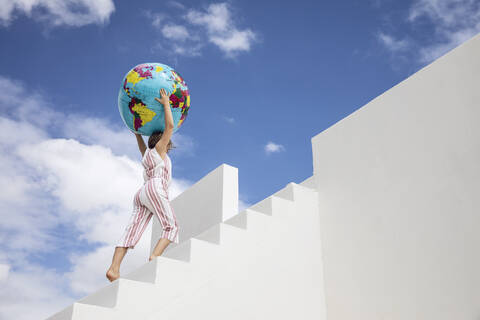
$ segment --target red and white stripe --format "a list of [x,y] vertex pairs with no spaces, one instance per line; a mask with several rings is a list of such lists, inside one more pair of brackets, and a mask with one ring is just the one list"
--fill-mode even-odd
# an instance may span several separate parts
[[141,237],[154,212],[161,224],[163,229],[160,238],[166,238],[175,243],[179,243],[178,226],[176,216],[169,200],[168,190],[171,180],[171,161],[167,154],[165,162],[154,148],[146,151],[142,161],[145,169],[144,173],[145,183],[136,193],[134,199],[134,208],[130,221],[117,245],[121,247],[128,247],[133,249]]

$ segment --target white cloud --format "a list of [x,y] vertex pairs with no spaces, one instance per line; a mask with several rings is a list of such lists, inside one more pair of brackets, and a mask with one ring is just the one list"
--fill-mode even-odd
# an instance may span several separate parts
[[478,1],[474,0],[416,0],[411,6],[408,18],[409,21],[413,21],[423,17],[433,20],[439,21],[439,26],[448,27],[454,27],[459,25],[468,26],[477,22],[479,5]]
[[166,24],[168,25],[163,26],[161,30],[164,37],[170,39],[178,40],[179,41],[183,41],[187,40],[190,36],[188,31],[184,26],[171,24]]
[[204,46],[204,44],[199,42],[195,43],[194,42],[190,42],[188,43],[182,43],[184,44],[176,43],[172,43],[170,44],[171,48],[169,46],[169,52],[183,56],[195,57],[196,56],[201,56],[201,50]]
[[[430,37],[430,41],[426,44],[424,40],[409,41],[405,40],[396,40],[391,34],[386,37],[379,37],[379,41],[394,53],[398,53],[407,49],[413,48],[412,53],[418,62],[425,64],[433,61],[477,34],[480,32],[480,2],[475,0],[416,0],[410,7],[406,21],[418,32],[418,23],[425,23],[433,28],[434,32]],[[412,38],[416,35],[412,33]]]
[[480,2],[473,0],[417,0],[411,8],[408,20],[413,23],[423,18],[433,24],[438,40],[436,43],[428,45],[422,48],[420,54],[420,61],[429,63],[469,39],[480,32]]
[[229,55],[238,51],[249,51],[253,39],[255,39],[255,34],[250,30],[241,31],[237,30],[233,30],[233,31],[227,34],[213,35],[210,37],[210,41],[215,44],[221,49]]
[[226,53],[227,57],[233,57],[235,53],[242,51],[249,51],[252,43],[257,39],[257,35],[249,29],[244,30],[240,30],[235,26],[235,22],[232,18],[231,9],[227,2],[222,3],[210,4],[205,12],[194,10],[189,10],[185,16],[186,20],[193,24],[205,27],[208,34],[208,40],[218,46],[222,51]]
[[[97,290],[106,285],[106,281],[105,274],[111,263],[114,251],[114,246],[104,245],[86,253],[72,253],[70,256],[70,261],[72,265],[72,270],[64,274],[67,282],[72,291],[79,296],[85,296]],[[143,233],[142,237],[133,250],[129,250],[127,255],[123,261],[120,270],[121,274],[126,274],[148,261],[151,235],[152,223],[150,223]],[[71,304],[73,300],[68,303]],[[55,310],[60,311],[61,309]]]
[[239,213],[243,212],[243,211],[253,205],[247,201],[242,198],[246,197],[244,195],[240,193],[239,195],[238,210]]
[[53,26],[65,25],[78,27],[90,24],[103,24],[109,21],[110,15],[114,12],[115,8],[114,4],[112,0],[71,0],[67,1],[49,0],[4,0],[0,2],[0,24],[7,27],[16,17],[16,15],[20,13],[32,18],[46,23]]
[[232,117],[225,116],[223,117],[226,122],[231,123],[235,123],[235,119]]
[[278,152],[285,151],[285,147],[283,145],[277,144],[271,141],[266,144],[264,149],[267,154]]
[[176,155],[182,155],[188,156],[193,155],[198,144],[189,136],[176,133],[172,136],[172,144],[175,146],[174,151]]
[[172,7],[179,9],[185,9],[185,5],[184,5],[181,3],[177,1],[175,1],[171,0],[173,1],[168,1],[168,3],[166,3]]
[[[169,4],[186,13],[182,14],[177,17],[171,17],[173,22],[166,22],[170,17],[163,14],[158,14],[146,13],[146,16],[152,21],[152,25],[159,28],[164,37],[170,39],[169,47],[156,45],[175,55],[193,56],[197,56],[201,55],[201,50],[207,42],[215,45],[223,52],[227,58],[232,58],[241,52],[248,52],[255,41],[259,41],[258,34],[249,29],[239,29],[236,24],[233,18],[232,9],[228,3],[217,3],[211,4],[203,10],[186,9],[184,5],[172,0]],[[181,18],[185,21],[184,25],[177,23]],[[164,22],[164,26],[160,25]],[[188,38],[189,42],[185,42]]]
[[2,290],[0,290],[0,319],[16,319],[20,320],[45,319],[57,310],[59,310],[71,303],[71,298],[65,294],[64,289],[67,284],[64,276],[51,269],[44,268],[40,266],[25,264],[20,270],[10,271],[7,278],[2,283]]
[[[21,83],[0,76],[0,156],[0,219],[0,241],[3,246],[0,255],[0,279],[3,288],[0,293],[0,318],[8,318],[12,314],[16,314],[16,319],[45,318],[85,295],[105,285],[106,281],[105,274],[113,254],[114,245],[122,234],[130,218],[134,193],[142,182],[142,170],[137,149],[134,157],[130,157],[127,145],[132,145],[137,148],[134,136],[125,129],[112,130],[110,124],[104,120],[71,114],[67,115],[54,110],[42,94],[32,92]],[[123,274],[148,260],[151,232],[151,223],[139,243],[122,265]],[[32,261],[34,257],[57,253],[62,255],[67,252],[71,270],[65,273],[44,267]],[[169,191],[172,199],[192,184],[189,180],[174,178]],[[194,144],[188,136],[177,136],[183,145]],[[50,132],[52,128],[61,138],[53,138]],[[80,244],[84,245],[81,251],[76,251]],[[72,137],[79,137],[82,142]],[[10,108],[14,102],[15,109]]]
[[143,12],[144,16],[151,20],[151,24],[155,27],[160,27],[163,21],[168,18],[166,14],[162,13],[153,13],[149,11],[145,10]]
[[142,183],[142,168],[139,164],[124,156],[114,156],[110,149],[97,145],[88,146],[71,139],[49,139],[32,145],[26,143],[19,146],[18,153],[24,162],[28,164],[39,172],[45,177],[44,188],[50,190],[53,195],[61,201],[62,206],[69,211],[84,212],[90,212],[95,209],[107,208],[113,205],[120,205],[126,207],[130,204],[131,196]]
[[202,49],[205,45],[201,42],[197,42],[193,41],[189,41],[185,42],[179,41],[173,41],[168,44],[168,46],[162,45],[158,43],[154,49],[161,49],[165,51],[170,55],[174,62],[171,64],[176,65],[178,62],[178,56],[193,57],[197,57],[202,55]]
[[400,40],[396,39],[391,35],[386,34],[382,32],[378,33],[378,37],[380,41],[385,47],[394,52],[405,50],[409,47],[409,43],[406,39]]
[[31,124],[12,120],[0,117],[0,125],[2,129],[0,133],[0,187],[2,191],[0,195],[0,218],[2,222],[0,226],[0,240],[10,259],[15,259],[19,263],[25,259],[26,251],[45,250],[56,240],[47,231],[59,223],[55,214],[47,210],[53,201],[47,197],[42,197],[43,190],[39,184],[37,173],[24,164],[17,153],[17,146],[26,143],[37,143],[46,137],[45,132]]
[[141,155],[136,144],[136,139],[133,133],[123,127],[119,127],[115,126],[103,119],[76,115],[62,115],[64,114],[56,116],[61,118],[62,123],[61,132],[62,136],[75,139],[84,144],[91,145],[96,144],[108,147],[110,149],[117,155],[127,155],[133,159],[139,159]]
[[176,178],[174,179],[173,179],[171,184],[169,187],[169,195],[171,199],[175,198],[185,190],[189,188],[192,184],[192,181],[191,181],[187,179]]
[[227,3],[219,3],[215,4],[210,4],[206,13],[191,9],[186,15],[186,18],[193,24],[200,25],[206,27],[210,33],[221,32],[225,32],[231,29],[231,16],[229,8]]
[[0,264],[0,281],[1,281],[7,278],[9,272],[10,266],[7,264]]

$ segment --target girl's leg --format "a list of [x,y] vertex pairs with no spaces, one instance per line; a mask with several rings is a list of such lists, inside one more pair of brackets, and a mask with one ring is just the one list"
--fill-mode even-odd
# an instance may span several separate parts
[[169,239],[165,238],[160,238],[157,243],[149,259],[150,262],[153,258],[154,258],[161,255],[166,247],[168,246],[171,241]]
[[128,249],[127,247],[116,247],[115,250],[114,255],[112,259],[112,263],[106,274],[107,277],[111,282],[119,278],[120,274],[120,266],[123,259]]
[[160,222],[163,229],[159,240],[150,257],[150,260],[157,256],[161,255],[166,247],[172,242],[178,243],[178,227],[175,215],[171,206],[167,198],[166,198],[160,194],[154,184],[147,184],[146,189],[146,195],[150,205]]
[[107,277],[111,282],[119,278],[120,265],[128,249],[129,248],[133,249],[141,237],[153,214],[148,210],[149,209],[140,203],[140,194],[141,190],[138,191],[134,198],[134,209],[129,222],[121,238],[117,241],[117,245],[112,259],[112,263],[106,274]]

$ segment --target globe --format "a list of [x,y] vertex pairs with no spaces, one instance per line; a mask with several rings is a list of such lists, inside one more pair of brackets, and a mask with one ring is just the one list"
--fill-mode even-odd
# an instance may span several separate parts
[[185,82],[178,72],[169,66],[161,63],[144,63],[136,66],[127,73],[124,78],[118,96],[118,106],[121,117],[125,124],[132,131],[144,135],[149,136],[155,131],[164,131],[165,127],[164,106],[154,98],[160,98],[160,89],[164,88],[169,96],[171,109],[174,123],[174,132],[176,132],[186,119],[190,105],[190,96],[188,88]]

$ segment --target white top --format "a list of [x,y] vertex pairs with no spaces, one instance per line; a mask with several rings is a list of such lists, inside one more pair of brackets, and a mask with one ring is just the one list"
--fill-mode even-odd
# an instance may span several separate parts
[[151,179],[159,179],[163,180],[166,191],[171,183],[172,173],[172,169],[171,160],[167,153],[165,161],[164,161],[155,148],[149,149],[148,147],[143,156],[142,160],[142,164],[144,168],[143,176],[145,182]]

